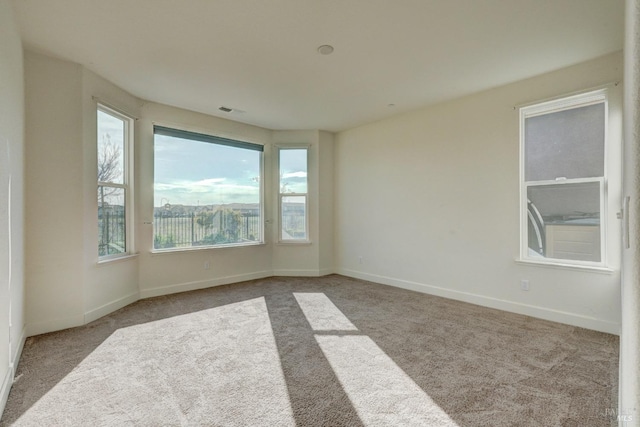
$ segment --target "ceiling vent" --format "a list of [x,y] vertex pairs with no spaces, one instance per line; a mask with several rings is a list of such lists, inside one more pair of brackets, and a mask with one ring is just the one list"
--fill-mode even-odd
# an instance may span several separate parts
[[222,106],[221,107],[220,105],[219,110],[224,112],[229,113],[233,111],[233,109],[228,107]]

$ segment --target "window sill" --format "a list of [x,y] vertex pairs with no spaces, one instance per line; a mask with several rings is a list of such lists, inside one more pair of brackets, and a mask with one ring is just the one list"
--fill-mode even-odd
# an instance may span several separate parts
[[558,269],[565,270],[569,270],[587,272],[592,272],[594,273],[610,275],[618,271],[608,267],[585,265],[570,264],[557,262],[544,262],[526,259],[519,258],[514,261],[518,264],[537,267]]
[[120,256],[116,256],[111,258],[99,259],[96,264],[99,267],[110,265],[114,263],[129,261],[138,257],[139,253],[134,253],[132,254],[127,254]]
[[266,246],[266,242],[255,242],[257,243],[239,244],[235,244],[212,246],[185,247],[180,248],[154,249],[150,252],[152,256],[168,254],[184,253],[201,251],[214,250],[233,248],[241,248],[261,246]]
[[312,245],[312,241],[306,240],[294,241],[296,240],[291,240],[289,241],[279,241],[278,240],[277,245],[282,246],[310,246]]

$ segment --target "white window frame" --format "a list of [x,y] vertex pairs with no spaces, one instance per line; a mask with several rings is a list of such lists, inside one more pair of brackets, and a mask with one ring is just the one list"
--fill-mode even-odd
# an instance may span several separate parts
[[[97,125],[97,112],[100,111],[123,121],[124,125],[123,170],[123,184],[97,181],[96,190],[96,195],[100,187],[117,188],[123,189],[125,194],[124,200],[125,206],[125,250],[123,253],[100,256],[98,252],[98,261],[100,262],[112,260],[130,256],[134,253],[133,228],[133,179],[134,131],[134,127],[135,119],[113,108],[98,102],[96,106],[96,127]],[[96,148],[98,143],[96,138]]]
[[[293,145],[276,145],[276,152],[277,164],[276,168],[277,174],[278,200],[278,243],[285,244],[310,244],[311,242],[309,231],[309,157],[310,145],[301,145],[295,144]],[[280,186],[280,152],[288,150],[302,150],[303,148],[306,152],[307,180],[307,193],[282,193]],[[305,239],[283,239],[282,236],[282,215],[283,197],[305,197]]]
[[[569,266],[591,268],[602,268],[607,266],[608,215],[607,208],[608,193],[607,188],[608,179],[609,135],[609,96],[607,88],[596,90],[552,100],[520,107],[519,115],[520,135],[520,261],[557,266]],[[600,177],[533,181],[525,181],[525,120],[528,118],[592,105],[604,103],[604,175]],[[528,227],[528,188],[534,186],[591,183],[599,183],[600,193],[600,262],[554,258],[541,258],[529,256]]]

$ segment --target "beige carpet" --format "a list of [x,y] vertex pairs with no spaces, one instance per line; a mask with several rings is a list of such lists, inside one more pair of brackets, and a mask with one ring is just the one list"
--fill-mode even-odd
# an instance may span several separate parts
[[140,301],[84,327],[28,338],[1,425],[48,426],[457,426],[615,426],[610,415],[616,407],[618,337],[334,275],[321,278],[272,278]]

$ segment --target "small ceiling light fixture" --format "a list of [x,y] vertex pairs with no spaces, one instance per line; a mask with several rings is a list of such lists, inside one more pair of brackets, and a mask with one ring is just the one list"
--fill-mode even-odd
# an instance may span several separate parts
[[327,55],[331,54],[334,50],[333,46],[329,45],[320,45],[317,50],[320,54],[325,55]]
[[220,105],[219,110],[224,112],[229,113],[233,111],[233,109],[228,107],[222,106],[221,107]]

